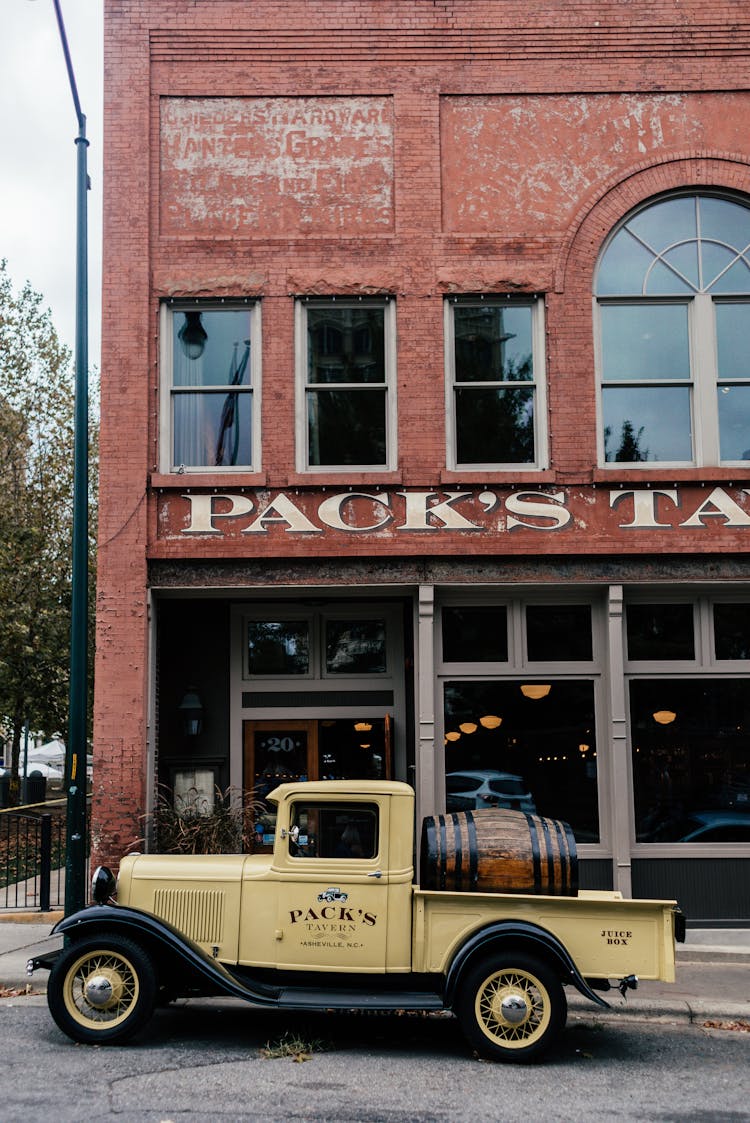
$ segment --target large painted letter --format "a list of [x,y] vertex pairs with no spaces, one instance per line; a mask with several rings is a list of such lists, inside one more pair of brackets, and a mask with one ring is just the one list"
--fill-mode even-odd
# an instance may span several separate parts
[[620,529],[637,528],[635,529],[662,528],[672,529],[671,524],[658,522],[656,507],[656,496],[664,496],[670,499],[675,505],[679,506],[677,493],[675,489],[627,489],[618,491],[610,491],[610,508],[614,509],[622,499],[628,496],[633,496],[634,516],[632,523],[620,524]]
[[396,529],[412,531],[419,530],[429,531],[443,529],[427,522],[429,516],[440,519],[445,529],[480,531],[486,529],[475,524],[453,509],[451,505],[461,499],[473,496],[473,492],[447,492],[447,500],[428,506],[428,501],[439,493],[428,491],[416,491],[414,492],[398,492],[405,498],[406,504],[405,523]]
[[517,526],[544,531],[563,529],[572,519],[571,513],[563,506],[556,506],[552,504],[563,504],[566,495],[561,491],[549,493],[529,491],[513,493],[508,496],[505,503],[507,511],[515,515],[536,519],[552,519],[551,525],[528,522],[509,516],[507,520],[507,526],[509,530]]
[[[373,495],[359,492],[350,492],[335,495],[322,501],[318,508],[318,516],[320,520],[332,529],[350,532],[363,532],[379,530],[393,520],[393,516],[388,507],[388,493],[381,493]],[[385,509],[385,514],[380,520],[370,525],[363,526],[350,524],[344,521],[342,514],[342,509],[346,503],[357,499],[366,500]]]
[[265,523],[286,523],[286,532],[310,533],[323,533],[322,528],[316,527],[292,502],[284,493],[280,493],[259,512],[251,525],[243,530],[243,534],[268,532]]
[[[220,518],[234,518],[251,513],[254,505],[251,499],[243,495],[221,494],[186,494],[182,496],[190,502],[190,521],[187,527],[183,528],[182,533],[191,534],[221,534],[221,530],[213,525],[214,520]],[[230,504],[230,509],[226,511],[217,511],[213,508],[217,500],[227,500]]]
[[[702,520],[706,518],[725,518],[727,527],[739,527],[750,526],[750,515],[745,511],[720,487],[716,487],[689,518],[680,524],[681,527],[695,527],[706,528]],[[742,489],[746,494],[750,494],[749,489]]]

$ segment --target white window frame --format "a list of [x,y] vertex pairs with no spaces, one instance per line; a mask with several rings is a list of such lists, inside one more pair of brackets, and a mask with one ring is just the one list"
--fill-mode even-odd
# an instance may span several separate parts
[[[614,237],[640,212],[636,210],[627,215],[611,232],[602,248],[595,273],[593,308],[597,402],[597,455],[598,467],[619,473],[624,469],[642,471],[705,466],[747,467],[748,460],[722,460],[720,456],[720,438],[718,394],[721,385],[750,385],[750,378],[719,379],[715,309],[718,304],[750,303],[750,293],[735,293],[697,291],[681,294],[597,294],[599,268]],[[653,305],[686,305],[688,316],[689,379],[652,379],[604,380],[601,308],[608,305]],[[605,456],[603,394],[604,389],[618,387],[688,386],[690,399],[690,434],[692,457],[686,460],[606,461]],[[665,196],[664,203],[681,195],[706,197],[709,193],[693,190]],[[716,198],[737,202],[731,196],[716,194]],[[659,204],[649,201],[641,211]]]
[[[346,473],[350,475],[368,472],[386,472],[395,470],[397,462],[396,304],[392,296],[359,298],[355,297],[297,298],[295,306],[296,404],[295,441],[297,453],[297,471],[302,474],[318,475]],[[310,465],[307,414],[307,395],[309,390],[324,385],[308,383],[308,348],[307,309],[360,307],[365,304],[384,309],[384,383],[348,383],[334,384],[341,389],[374,389],[382,386],[385,397],[386,451],[385,462],[381,464]]]
[[[547,394],[544,298],[536,294],[524,298],[492,294],[488,295],[451,297],[444,301],[446,443],[447,469],[458,471],[540,471],[549,467],[547,416]],[[533,379],[522,382],[495,381],[464,383],[456,383],[454,310],[457,305],[475,307],[489,306],[502,307],[517,306],[530,307],[532,312],[532,359]],[[500,389],[528,388],[534,392],[534,460],[526,463],[482,462],[461,463],[457,457],[456,391],[460,385],[471,388]]]
[[[234,299],[178,300],[162,301],[159,313],[160,360],[159,415],[159,469],[162,474],[232,474],[256,472],[261,470],[261,384],[262,338],[260,301],[253,298]],[[252,461],[251,465],[182,465],[174,463],[174,401],[173,370],[174,348],[173,315],[187,311],[214,312],[246,309],[251,317],[250,382],[242,391],[251,397],[251,439]]]

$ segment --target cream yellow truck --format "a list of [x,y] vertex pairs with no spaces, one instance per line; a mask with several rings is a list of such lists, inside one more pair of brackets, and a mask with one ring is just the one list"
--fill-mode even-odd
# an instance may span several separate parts
[[[49,967],[48,1003],[57,1025],[75,1041],[99,1044],[121,1042],[145,1025],[157,1003],[181,996],[230,994],[256,1007],[304,1010],[453,1010],[472,1048],[489,1059],[522,1062],[540,1058],[563,1029],[566,1017],[565,986],[572,986],[596,1003],[607,1005],[597,992],[618,981],[623,990],[640,979],[674,981],[674,940],[684,935],[684,920],[672,901],[624,900],[616,893],[575,890],[575,847],[563,824],[521,812],[467,812],[428,819],[422,833],[422,887],[414,884],[414,791],[398,782],[330,782],[283,784],[271,795],[278,808],[272,854],[191,856],[130,855],[121,862],[117,887],[109,870],[94,874],[94,904],[60,922],[53,931],[66,937],[63,951],[29,961],[29,969]],[[520,825],[530,842],[521,856],[514,840]],[[505,892],[487,891],[484,883],[503,884],[513,874]],[[505,831],[498,843],[496,823]]]

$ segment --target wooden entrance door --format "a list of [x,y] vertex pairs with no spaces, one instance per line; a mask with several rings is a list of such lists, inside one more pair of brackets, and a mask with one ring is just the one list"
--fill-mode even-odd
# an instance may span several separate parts
[[269,792],[282,783],[318,779],[318,724],[316,720],[291,719],[248,721],[244,722],[244,759],[243,788],[255,804],[255,835],[253,848],[256,852],[270,850],[274,840],[275,808],[265,800]]

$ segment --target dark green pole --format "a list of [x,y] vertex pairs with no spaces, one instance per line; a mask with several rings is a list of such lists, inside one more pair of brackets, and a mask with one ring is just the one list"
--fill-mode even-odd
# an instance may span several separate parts
[[65,777],[67,794],[65,912],[66,916],[86,905],[87,887],[86,820],[87,773],[88,574],[88,288],[87,261],[87,194],[88,190],[86,120],[81,108],[59,0],[53,0],[78,123],[77,150],[76,295],[74,434],[74,474],[71,596],[69,719]]

